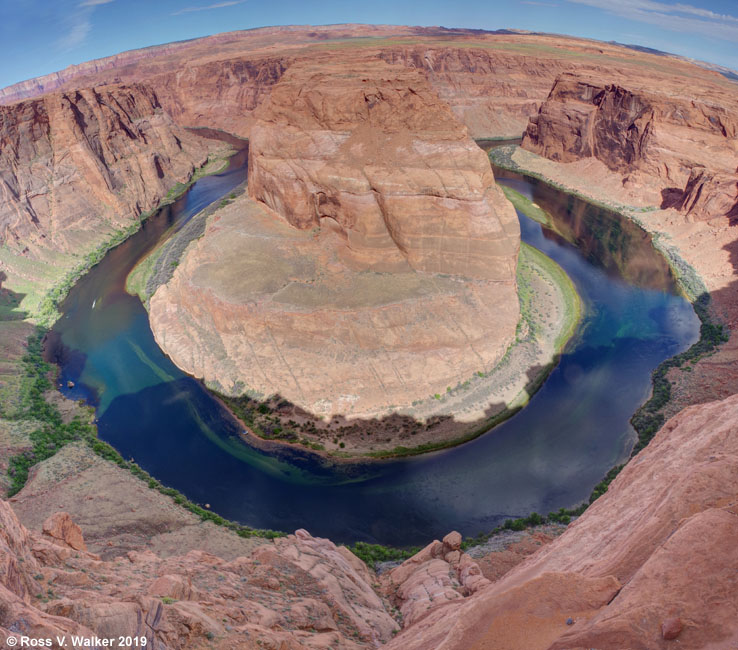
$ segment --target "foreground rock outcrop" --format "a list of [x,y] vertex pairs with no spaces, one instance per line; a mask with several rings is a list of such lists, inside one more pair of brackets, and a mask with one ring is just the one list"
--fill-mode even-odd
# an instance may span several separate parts
[[[0,501],[0,639],[27,637],[53,640],[52,648],[73,648],[71,636],[111,638],[121,636],[145,637],[147,646],[159,650],[201,648],[265,647],[298,649],[375,647],[389,640],[398,627],[379,596],[371,587],[372,577],[364,564],[347,550],[302,531],[257,548],[253,553],[228,561],[202,551],[162,559],[146,549],[105,561],[81,548],[79,530],[66,513],[58,513],[43,528],[58,532],[61,521],[66,531],[76,528],[71,535],[39,536],[23,528],[7,503]],[[55,638],[67,636],[66,643],[59,644]]]
[[577,73],[560,75],[537,116],[531,119],[524,136],[523,147],[552,160],[565,163],[594,157],[613,171],[622,175],[624,188],[640,190],[649,201],[664,208],[676,207],[694,219],[706,220],[726,216],[733,219],[738,213],[738,114],[734,104],[736,93],[707,85],[692,85],[686,91],[669,79],[656,80],[647,75],[623,80],[617,73],[591,75]]
[[678,638],[680,648],[729,648],[738,641],[738,555],[732,542],[738,532],[738,395],[724,401],[688,408],[667,423],[648,447],[627,465],[610,487],[563,535],[511,570],[507,575],[468,599],[435,610],[395,638],[387,647],[407,650],[497,648],[534,650],[615,649],[627,648],[649,650],[672,647],[669,638]]
[[321,62],[293,65],[275,87],[252,131],[249,154],[249,193],[257,202],[242,197],[213,216],[204,237],[191,245],[169,283],[159,288],[150,303],[151,325],[157,340],[179,366],[233,394],[276,395],[311,414],[376,417],[448,389],[494,367],[515,337],[520,312],[515,285],[520,232],[515,211],[495,184],[489,161],[420,74],[378,62],[372,66]]

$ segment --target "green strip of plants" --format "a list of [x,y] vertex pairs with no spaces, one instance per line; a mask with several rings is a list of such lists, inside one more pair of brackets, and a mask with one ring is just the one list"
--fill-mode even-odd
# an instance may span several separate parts
[[499,184],[498,185],[516,209],[533,220],[546,226],[551,226],[551,219],[545,211],[532,201],[516,190],[505,185]]

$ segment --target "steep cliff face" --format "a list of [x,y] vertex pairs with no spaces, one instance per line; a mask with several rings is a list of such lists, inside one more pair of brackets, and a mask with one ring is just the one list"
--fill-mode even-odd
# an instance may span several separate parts
[[141,213],[152,208],[176,182],[185,180],[208,157],[208,143],[175,125],[162,109],[154,92],[141,85],[109,86],[55,94],[0,108],[0,242],[15,253],[39,258],[45,249],[65,253],[81,253],[106,233],[128,224]]
[[253,112],[268,96],[274,84],[278,82],[293,59],[289,56],[261,57],[256,56],[205,62],[201,64],[191,64],[179,70],[151,77],[146,82],[156,88],[157,95],[167,113],[179,124],[190,126],[215,127],[243,137],[248,137],[254,121]]
[[732,541],[738,533],[738,395],[722,401],[689,408],[670,420],[647,448],[624,469],[610,487],[563,535],[523,562],[498,581],[469,598],[431,612],[388,644],[387,648],[405,650],[507,648],[531,650],[551,650],[640,648],[651,650],[672,647],[669,639],[678,638],[680,648],[729,648],[738,641],[738,559]]
[[481,48],[434,47],[430,46],[409,46],[404,48],[388,48],[379,54],[380,58],[389,63],[423,71],[441,99],[449,105],[459,120],[465,124],[473,138],[496,137],[518,138],[524,132],[530,117],[534,116],[545,99],[557,75],[573,67],[571,62],[552,56],[534,56]]
[[727,217],[732,224],[738,223],[738,166],[735,173],[715,172],[696,165],[691,171],[690,176],[684,189],[681,193],[676,193],[674,207],[698,220],[708,220],[716,215]]
[[673,82],[653,80],[653,88],[646,88],[649,77],[632,80],[620,79],[618,74],[609,75],[617,81],[611,83],[606,75],[563,74],[557,80],[537,116],[532,118],[525,133],[522,147],[553,160],[565,163],[592,157],[601,161],[610,169],[622,174],[626,185],[650,184],[661,189],[663,207],[677,206],[694,218],[701,219],[724,216],[734,210],[737,202],[736,187],[738,180],[738,113],[729,94],[716,89],[698,88],[690,96],[673,87]]
[[67,88],[76,82],[76,87],[82,87],[86,85],[84,79],[105,74],[121,68],[138,64],[147,60],[166,56],[187,48],[189,43],[180,42],[160,45],[121,53],[111,56],[93,60],[70,66],[60,71],[23,81],[0,89],[0,104],[9,104]]
[[274,89],[252,132],[249,157],[249,193],[299,229],[309,229],[328,222],[346,241],[348,251],[361,269],[400,269],[453,274],[514,285],[520,229],[513,211],[496,185],[487,159],[420,74],[377,63],[360,62],[343,65],[327,62],[294,65]]

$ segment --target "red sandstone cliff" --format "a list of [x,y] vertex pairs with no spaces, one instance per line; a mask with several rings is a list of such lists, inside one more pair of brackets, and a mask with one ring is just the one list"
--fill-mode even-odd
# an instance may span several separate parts
[[141,213],[153,208],[176,182],[186,180],[195,168],[207,160],[209,143],[176,125],[161,108],[154,92],[142,85],[109,86],[58,93],[0,108],[0,241],[16,253],[38,258],[45,249],[69,254],[83,252],[107,233],[127,225]]
[[306,64],[295,64],[272,92],[251,135],[249,159],[249,193],[302,230],[322,226],[326,220],[338,228],[357,264],[364,268],[410,268],[419,271],[453,274],[514,284],[519,238],[518,220],[496,184],[486,157],[419,73],[378,63],[357,62],[341,65],[327,60]]
[[697,220],[736,214],[738,207],[738,115],[734,104],[735,94],[707,85],[700,87],[678,87],[673,80],[658,80],[647,75],[632,79],[624,79],[614,73],[609,75],[562,74],[557,80],[537,116],[532,118],[525,133],[522,147],[558,162],[570,162],[591,157],[597,158],[610,169],[623,175],[626,186],[651,186],[651,197],[664,207],[677,207]]
[[[227,33],[175,44],[146,48],[87,63],[0,90],[0,103],[6,103],[56,90],[93,86],[100,83],[144,81],[156,89],[163,108],[184,126],[215,126],[246,137],[253,122],[252,113],[291,63],[327,54],[339,61],[356,55],[422,71],[443,101],[447,102],[474,137],[518,137],[547,96],[557,75],[566,72],[610,73],[614,71],[635,78],[667,59],[610,44],[539,34],[496,33],[473,30],[392,26],[337,25],[333,26],[287,26]],[[685,62],[670,59],[664,78],[680,78],[683,85],[699,84],[711,74]]]
[[498,137],[518,138],[524,131],[531,116],[535,115],[548,93],[557,74],[574,68],[572,63],[554,55],[544,56],[495,49],[428,45],[409,45],[403,48],[387,48],[378,53],[381,59],[393,64],[423,71],[441,99],[449,105],[459,120],[466,124],[473,138]]

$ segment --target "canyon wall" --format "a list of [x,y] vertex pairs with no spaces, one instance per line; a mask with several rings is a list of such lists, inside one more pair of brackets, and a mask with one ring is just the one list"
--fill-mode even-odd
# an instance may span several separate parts
[[409,45],[403,48],[389,47],[378,54],[381,59],[390,63],[422,71],[443,101],[449,105],[459,120],[465,124],[473,138],[519,138],[526,128],[529,118],[535,115],[548,93],[557,74],[574,68],[572,63],[554,55],[540,56],[505,51],[501,49],[442,47]]
[[[593,72],[614,70],[640,72],[643,60],[656,61],[659,57],[638,53],[616,45],[546,35],[474,30],[391,26],[339,25],[331,26],[288,26],[226,33],[190,41],[136,50],[89,62],[0,90],[0,105],[49,92],[108,83],[145,82],[156,90],[163,108],[183,126],[211,126],[246,137],[254,121],[252,114],[291,63],[328,55],[335,60],[360,56],[370,64],[377,59],[396,65],[422,71],[437,92],[475,137],[520,137],[530,117],[536,114],[558,74],[575,70]],[[672,59],[668,74],[696,75],[696,67]]]
[[546,101],[527,127],[523,142],[524,148],[555,161],[566,163],[593,157],[623,176],[625,188],[642,189],[654,203],[664,208],[676,207],[695,219],[707,219],[737,214],[738,206],[738,116],[734,102],[735,94],[705,85],[680,88],[670,79],[651,79],[647,74],[635,79],[623,79],[617,73],[592,75],[576,73],[559,76]]
[[247,57],[205,62],[200,64],[195,62],[175,72],[168,72],[145,79],[146,83],[154,87],[164,109],[178,124],[194,127],[215,127],[242,137],[248,137],[254,121],[253,112],[269,95],[273,86],[281,77],[292,61],[291,57],[275,56],[271,57]]
[[44,257],[45,251],[73,254],[83,253],[103,236],[128,225],[142,213],[153,208],[175,183],[187,180],[195,168],[207,160],[209,143],[176,125],[161,108],[155,93],[143,85],[109,86],[58,93],[0,108],[0,242],[16,254],[32,258]]

